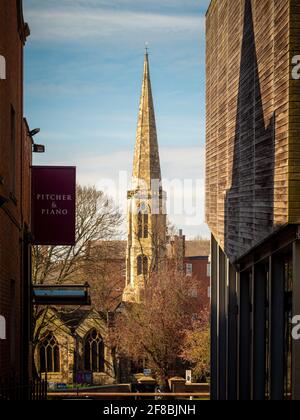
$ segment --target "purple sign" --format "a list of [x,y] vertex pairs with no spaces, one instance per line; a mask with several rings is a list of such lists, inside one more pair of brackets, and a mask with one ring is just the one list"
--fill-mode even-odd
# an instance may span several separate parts
[[76,199],[76,167],[51,167],[45,166],[43,167],[37,166],[32,168],[32,222],[33,244],[38,245],[65,246],[75,246]]

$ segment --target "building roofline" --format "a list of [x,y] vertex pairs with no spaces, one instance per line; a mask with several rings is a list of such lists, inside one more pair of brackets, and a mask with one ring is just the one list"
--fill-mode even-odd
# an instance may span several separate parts
[[185,256],[184,259],[187,260],[197,260],[201,261],[199,260],[204,261],[209,260],[209,256]]
[[216,0],[211,0],[207,10],[206,12],[206,16],[207,16],[213,4]]
[[28,23],[27,24],[24,20],[23,8],[23,4],[22,0],[17,0],[18,21],[18,29],[21,41],[23,42],[23,45],[25,45],[27,37],[31,36],[30,35],[30,29]]

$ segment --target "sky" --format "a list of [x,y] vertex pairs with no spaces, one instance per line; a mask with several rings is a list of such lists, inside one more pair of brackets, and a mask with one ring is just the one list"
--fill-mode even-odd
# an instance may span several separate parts
[[32,31],[25,48],[25,115],[32,129],[38,127],[42,130],[35,140],[46,146],[46,154],[34,156],[34,165],[75,165],[77,169],[77,181],[83,185],[94,185],[111,196],[122,211],[126,212],[126,192],[130,183],[142,78],[145,42],[149,44],[150,66],[163,178],[168,197],[168,211],[170,220],[190,238],[210,235],[204,221],[204,164],[205,126],[205,16],[210,0],[24,0],[24,15]]

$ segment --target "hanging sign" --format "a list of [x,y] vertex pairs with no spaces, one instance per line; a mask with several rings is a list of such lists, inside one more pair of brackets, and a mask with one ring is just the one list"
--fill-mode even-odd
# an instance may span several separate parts
[[39,245],[62,246],[75,246],[76,197],[76,167],[41,167],[37,166],[32,168],[32,223],[33,245]]

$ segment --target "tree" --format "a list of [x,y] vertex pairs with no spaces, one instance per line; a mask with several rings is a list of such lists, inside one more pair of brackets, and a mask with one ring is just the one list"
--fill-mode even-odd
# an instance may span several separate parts
[[114,341],[120,356],[135,361],[146,360],[148,367],[152,369],[160,385],[167,389],[167,382],[169,374],[174,368],[180,357],[183,340],[187,328],[192,325],[192,317],[196,310],[196,302],[191,296],[191,281],[187,287],[187,279],[182,273],[170,270],[152,274],[145,290],[145,295],[141,304],[128,304],[117,319],[114,334]]
[[203,382],[207,382],[210,375],[210,333],[209,312],[209,308],[204,308],[199,318],[193,321],[192,328],[185,331],[182,349],[181,357],[193,367],[193,379]]
[[[95,187],[85,187],[77,186],[76,221],[76,243],[74,247],[46,246],[33,246],[32,274],[33,284],[59,285],[69,283],[74,284],[85,283],[87,279],[87,274],[93,273],[97,275],[97,280],[100,284],[102,278],[102,300],[98,304],[99,308],[107,309],[106,301],[110,299],[110,294],[113,290],[112,283],[116,279],[111,275],[111,283],[107,282],[107,271],[100,261],[98,252],[92,252],[91,249],[95,243],[99,244],[103,244],[103,248],[107,248],[109,243],[118,236],[120,227],[122,222],[122,217],[119,211],[115,206],[112,200],[107,197],[103,192],[97,191]],[[34,332],[33,343],[34,352],[39,342],[41,333],[49,324],[54,322],[55,318],[55,314],[50,315],[47,307],[39,306],[35,306],[33,312],[33,330]],[[110,248],[111,255],[115,252]]]
[[95,308],[96,309],[106,313],[113,311],[116,307],[121,302],[125,284],[126,266],[125,256],[126,254],[126,241],[109,241],[91,242],[88,260],[93,262],[86,265],[84,272],[85,272],[85,276],[91,284],[91,292],[92,302]]
[[95,187],[85,187],[77,186],[76,212],[76,244],[74,247],[46,246],[37,246],[33,247],[33,284],[61,284],[74,279],[75,274],[81,273],[86,266],[94,263],[93,254],[89,254],[88,251],[92,243],[96,241],[108,241],[116,238],[119,232],[118,230],[122,222],[122,218],[119,211],[115,206],[112,200],[107,197],[103,192],[97,191]]

